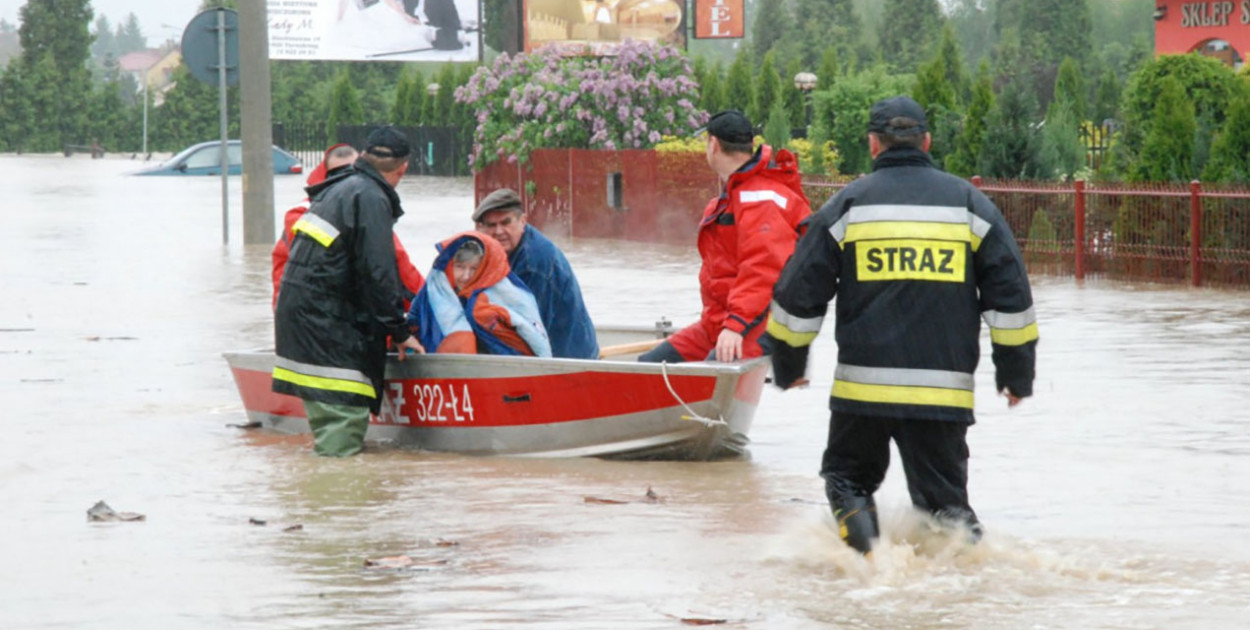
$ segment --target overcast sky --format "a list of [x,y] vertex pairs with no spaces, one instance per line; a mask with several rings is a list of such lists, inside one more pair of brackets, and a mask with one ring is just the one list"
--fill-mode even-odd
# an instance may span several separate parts
[[[180,39],[184,27],[194,16],[201,0],[90,0],[95,17],[105,16],[114,27],[125,19],[128,14],[133,12],[138,19],[144,35],[148,38],[149,45],[155,45],[169,38]],[[15,25],[19,25],[19,8],[25,4],[25,0],[0,0],[0,17]]]

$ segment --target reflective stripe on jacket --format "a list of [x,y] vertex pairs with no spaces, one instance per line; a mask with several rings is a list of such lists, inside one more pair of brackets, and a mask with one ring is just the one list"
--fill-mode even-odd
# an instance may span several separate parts
[[387,335],[399,343],[409,337],[403,311],[392,227],[402,211],[396,192],[371,165],[359,160],[353,170],[334,175],[321,184],[308,188],[312,206],[292,226],[293,237],[274,316],[277,360],[273,374],[273,390],[321,402],[378,408],[384,370]]
[[808,349],[821,327],[829,301],[837,294],[836,331],[838,362],[830,405],[833,410],[864,415],[972,421],[974,373],[979,360],[980,320],[989,324],[998,389],[1009,388],[1016,396],[1031,396],[1038,331],[1025,266],[1013,234],[998,209],[970,183],[935,169],[926,153],[916,150],[890,150],[877,157],[872,174],[849,184],[816,213],[776,285],[767,334],[775,341],[774,370],[779,384],[786,385],[804,374]]

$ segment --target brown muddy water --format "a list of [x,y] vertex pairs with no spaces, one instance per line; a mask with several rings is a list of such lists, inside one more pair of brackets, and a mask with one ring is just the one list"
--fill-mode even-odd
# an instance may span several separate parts
[[[710,463],[489,459],[377,449],[347,461],[314,458],[307,440],[228,428],[246,420],[221,352],[271,344],[269,247],[242,247],[240,181],[232,178],[232,243],[222,246],[217,178],[130,178],[137,162],[1,155],[3,229],[0,233],[0,558],[0,628],[196,629],[201,628],[679,628],[685,619],[724,620],[723,628],[856,628],[1245,628],[1250,602],[1250,294],[1034,278],[1042,339],[1035,397],[1013,412],[993,392],[989,361],[978,372],[979,423],[970,431],[972,500],[989,532],[979,547],[950,546],[918,529],[897,468],[879,493],[887,539],[870,562],[846,551],[830,529],[818,471],[836,348],[827,329],[814,349],[813,386],[797,392],[766,391],[753,428],[750,458]],[[597,322],[647,325],[662,315],[682,324],[698,315],[697,255],[690,249],[601,241],[563,241]],[[471,226],[469,181],[410,178],[399,188],[408,212],[396,228],[422,270],[433,260],[433,242]],[[144,523],[88,523],[85,511],[102,498],[117,510],[143,513]],[[276,180],[279,214],[301,197],[298,176]],[[399,570],[365,569],[365,559],[409,555],[416,564]],[[662,503],[590,504],[584,498],[639,499],[651,486]]]

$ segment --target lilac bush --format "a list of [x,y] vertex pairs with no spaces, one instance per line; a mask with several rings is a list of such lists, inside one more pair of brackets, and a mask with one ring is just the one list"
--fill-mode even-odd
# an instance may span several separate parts
[[661,141],[663,136],[683,136],[706,121],[707,114],[697,107],[698,89],[688,58],[675,47],[626,40],[614,57],[571,56],[552,47],[528,54],[500,55],[491,67],[481,66],[467,84],[455,90],[456,101],[470,105],[477,116],[471,164],[479,169],[499,159],[525,164],[534,148],[648,149]]

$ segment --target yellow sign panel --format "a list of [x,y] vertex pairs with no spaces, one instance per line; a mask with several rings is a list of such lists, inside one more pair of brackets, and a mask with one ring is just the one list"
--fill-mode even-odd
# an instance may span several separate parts
[[968,244],[959,242],[926,240],[873,240],[855,242],[858,281],[919,280],[961,283],[965,282]]

